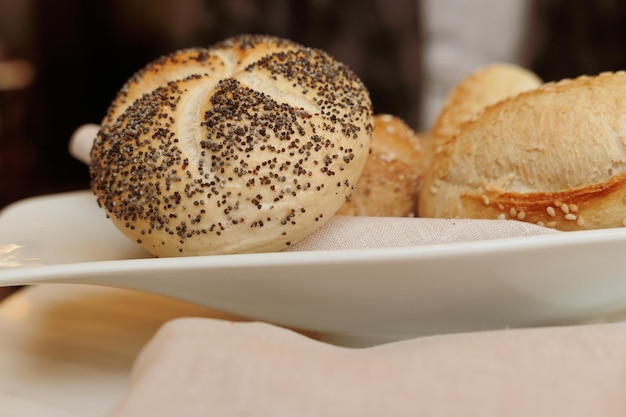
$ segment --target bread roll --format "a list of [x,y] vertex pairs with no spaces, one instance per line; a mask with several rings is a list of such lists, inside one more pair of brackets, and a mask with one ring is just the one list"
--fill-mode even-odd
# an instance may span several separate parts
[[425,138],[415,132],[402,120],[396,116],[385,114],[379,114],[374,117],[374,127],[371,153],[368,158],[361,176],[354,191],[337,213],[343,215],[387,217],[409,217],[416,216],[418,191],[419,184],[423,173],[425,163],[424,159],[423,144]]
[[474,117],[487,106],[494,104],[503,99],[536,88],[542,84],[542,80],[533,72],[514,64],[504,63],[494,63],[470,74],[459,82],[449,93],[445,104],[434,123],[432,129],[433,136],[447,136],[455,134],[460,125]]
[[620,227],[626,225],[626,72],[617,72],[577,78],[548,84],[489,106],[476,118],[462,125],[460,130],[437,155],[438,162],[436,170],[432,170],[420,196],[420,214],[429,217],[515,219],[564,230]]
[[110,106],[91,152],[92,187],[100,205],[118,228],[155,256],[181,256],[271,251],[282,249],[300,240],[324,224],[344,202],[358,180],[370,150],[372,126],[372,107],[367,90],[354,73],[322,51],[304,47],[288,40],[258,35],[242,35],[222,42],[212,47],[182,50],[149,64],[126,83]]

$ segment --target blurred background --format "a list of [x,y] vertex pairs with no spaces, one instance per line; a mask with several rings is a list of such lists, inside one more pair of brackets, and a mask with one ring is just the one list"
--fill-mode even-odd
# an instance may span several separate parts
[[495,61],[515,62],[533,70],[546,81],[626,68],[626,34],[622,26],[626,19],[626,3],[618,0],[478,0],[470,2],[458,0],[110,0],[0,0],[0,208],[22,198],[49,193],[89,188],[87,167],[69,157],[67,143],[73,131],[82,124],[99,122],[113,96],[130,75],[153,59],[179,48],[210,45],[227,37],[241,33],[267,33],[286,37],[309,46],[322,48],[354,70],[370,90],[376,113],[390,113],[402,117],[416,130],[428,129],[439,109],[449,88],[472,70]]

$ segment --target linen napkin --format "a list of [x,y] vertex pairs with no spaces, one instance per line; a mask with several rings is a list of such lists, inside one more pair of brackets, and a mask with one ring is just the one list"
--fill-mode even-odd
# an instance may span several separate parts
[[425,245],[441,245],[445,244],[537,235],[560,233],[566,233],[520,221],[508,220],[441,219],[421,218],[399,218],[334,216],[327,224],[284,251],[327,250],[407,247]]
[[487,417],[626,416],[626,324],[599,324],[552,328],[506,330],[425,337],[362,349],[341,348],[322,343],[285,329],[262,323],[237,323],[201,318],[195,319],[185,318],[167,322],[142,351],[135,364],[126,394],[110,417],[165,416],[190,417],[195,416],[358,417],[403,416]]

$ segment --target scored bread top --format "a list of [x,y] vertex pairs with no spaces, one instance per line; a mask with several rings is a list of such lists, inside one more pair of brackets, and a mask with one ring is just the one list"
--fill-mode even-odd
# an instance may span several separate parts
[[178,256],[279,250],[303,238],[325,223],[343,203],[359,177],[370,148],[372,125],[372,107],[367,90],[355,74],[323,51],[304,47],[288,40],[263,35],[243,35],[221,42],[213,47],[182,50],[157,60],[133,76],[120,91],[106,115],[91,153],[92,187],[100,204],[119,229],[156,256]]
[[541,85],[542,81],[534,72],[514,64],[497,62],[476,70],[460,81],[448,94],[445,104],[434,123],[431,131],[434,136],[447,136],[455,133],[461,124],[473,118],[485,108],[500,101],[505,98],[536,88]]
[[484,109],[478,117],[461,125],[459,132],[448,140],[439,154],[420,197],[420,213],[430,217],[511,218],[533,222],[565,230],[623,226],[626,215],[624,184],[626,177],[626,72],[617,72],[576,78],[546,84],[538,88],[501,101]]

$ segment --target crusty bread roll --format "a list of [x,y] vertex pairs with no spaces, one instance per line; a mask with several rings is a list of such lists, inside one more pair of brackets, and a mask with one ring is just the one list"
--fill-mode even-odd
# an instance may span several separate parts
[[423,148],[424,134],[418,134],[412,129],[399,117],[387,114],[379,114],[374,117],[374,124],[372,148],[364,169],[354,191],[337,213],[343,215],[387,217],[409,217],[416,216],[418,189],[425,165]]
[[[505,99],[536,88],[542,84],[542,80],[533,72],[515,64],[496,62],[473,72],[464,78],[449,92],[445,103],[430,132],[430,138],[425,149],[426,155],[424,159],[428,161],[429,165],[425,171],[422,183],[422,189],[435,189],[440,180],[442,173],[446,168],[440,165],[447,160],[441,154],[447,152],[451,146],[448,142],[453,141],[456,135],[463,124],[479,116],[484,109]],[[418,202],[418,212],[422,205]],[[422,211],[419,216],[427,216]],[[419,198],[424,194],[420,191]]]
[[620,72],[588,76],[547,84],[488,107],[476,118],[462,125],[460,130],[437,156],[437,168],[430,173],[428,183],[424,183],[420,197],[420,214],[427,217],[517,219],[563,230],[621,227],[625,225],[626,213],[626,73]]
[[474,117],[487,106],[494,104],[505,98],[536,88],[542,84],[542,80],[533,72],[514,64],[497,62],[475,71],[463,79],[449,92],[443,107],[431,129],[433,136],[447,136],[455,134],[460,125]]
[[100,205],[118,228],[155,256],[181,256],[272,251],[284,248],[300,240],[324,224],[344,202],[358,180],[370,149],[372,125],[372,107],[367,90],[354,73],[322,51],[304,47],[288,40],[259,35],[242,35],[222,42],[210,48],[179,51],[151,63],[132,77],[121,90],[109,108],[91,152],[92,187]]

